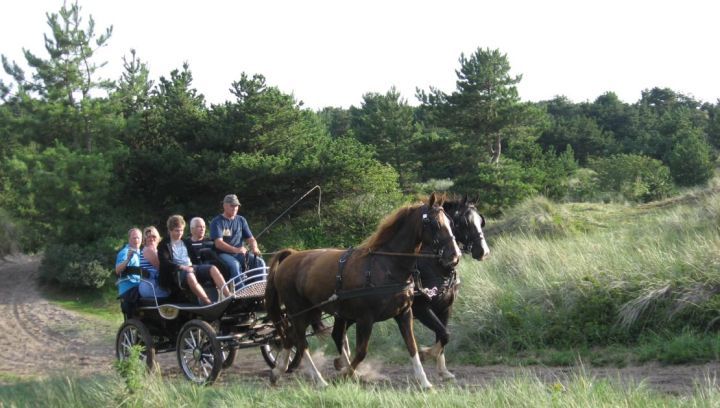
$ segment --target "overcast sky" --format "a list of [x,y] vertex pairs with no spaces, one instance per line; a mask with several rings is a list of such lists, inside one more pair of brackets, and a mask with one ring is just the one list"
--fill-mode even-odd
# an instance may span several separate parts
[[[594,1],[574,0],[434,1],[350,0],[318,1],[122,0],[80,0],[84,16],[93,15],[97,32],[112,24],[115,29],[107,47],[98,56],[109,63],[102,76],[117,80],[122,70],[122,58],[132,47],[148,65],[154,80],[189,61],[197,89],[213,104],[233,98],[227,89],[243,72],[264,74],[269,84],[293,95],[311,108],[359,106],[366,92],[384,93],[394,85],[409,103],[416,105],[415,88],[437,87],[446,92],[454,91],[460,53],[471,54],[479,47],[497,49],[508,55],[513,75],[523,74],[518,88],[523,101],[542,101],[561,94],[576,102],[589,101],[610,90],[626,102],[636,102],[645,88],[667,87],[700,100],[715,103],[720,99],[720,54],[718,26],[720,3],[716,0],[608,0]],[[23,65],[22,47],[46,58],[42,34],[47,33],[45,11],[58,12],[63,0],[2,0],[4,16],[0,29],[0,52]]]

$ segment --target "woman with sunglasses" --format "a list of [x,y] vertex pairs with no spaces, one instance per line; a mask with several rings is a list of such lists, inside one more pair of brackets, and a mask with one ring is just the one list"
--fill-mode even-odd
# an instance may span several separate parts
[[170,296],[170,291],[159,285],[159,270],[158,245],[161,238],[157,229],[153,226],[149,226],[144,229],[143,234],[143,246],[140,261],[140,267],[148,273],[139,286],[140,297],[159,298],[164,298]]

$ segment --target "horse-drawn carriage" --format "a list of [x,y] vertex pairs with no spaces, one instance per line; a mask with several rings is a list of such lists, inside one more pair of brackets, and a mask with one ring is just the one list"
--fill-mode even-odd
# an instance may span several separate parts
[[[325,382],[315,366],[307,349],[306,337],[327,327],[322,320],[329,315],[335,319],[332,336],[340,356],[335,367],[351,375],[365,356],[373,322],[395,317],[410,353],[416,379],[425,387],[430,387],[421,365],[411,325],[413,314],[436,333],[436,343],[428,354],[436,359],[440,376],[447,379],[455,377],[446,369],[443,350],[448,340],[447,324],[456,291],[455,269],[460,253],[459,244],[476,259],[483,259],[489,251],[482,232],[484,220],[467,198],[454,202],[436,202],[433,194],[427,204],[404,207],[386,219],[373,236],[355,252],[339,250],[281,251],[271,261],[272,272],[264,265],[246,272],[250,278],[227,298],[206,306],[192,304],[160,303],[155,299],[142,299],[119,330],[116,343],[117,356],[121,359],[128,356],[133,345],[143,345],[145,350],[142,355],[149,367],[153,367],[156,353],[176,351],[179,365],[186,377],[195,383],[204,384],[214,382],[222,368],[230,366],[239,348],[259,347],[263,357],[272,370],[271,381],[276,382],[281,374],[296,367],[304,357],[308,360],[313,377],[321,384]],[[439,290],[440,296],[431,295],[413,304],[414,278],[417,274],[427,283],[435,282],[434,290]],[[356,355],[352,363],[345,333],[351,323],[357,325]]]
[[[235,287],[230,285],[231,295],[204,307],[193,302],[160,300],[156,297],[137,299],[136,303],[125,316],[125,320],[118,332],[116,339],[116,353],[118,360],[129,357],[131,347],[136,345],[143,346],[141,357],[150,369],[155,366],[157,353],[176,352],[179,366],[188,379],[199,384],[213,383],[222,369],[232,365],[238,349],[258,347],[263,357],[270,367],[274,367],[273,345],[278,343],[275,329],[265,314],[263,300],[266,286],[267,268],[261,260],[260,265],[245,272],[246,279]],[[213,299],[217,299],[215,288],[207,288],[208,292],[214,294]]]

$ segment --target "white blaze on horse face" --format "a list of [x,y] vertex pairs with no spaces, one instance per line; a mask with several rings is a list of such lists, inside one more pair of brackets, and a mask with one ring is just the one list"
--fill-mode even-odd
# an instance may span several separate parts
[[[481,233],[482,231],[482,219],[478,213],[474,211],[471,211],[470,221],[475,228],[477,232]],[[481,241],[481,245],[483,250],[483,254],[482,259],[483,259],[489,255],[490,250],[482,233],[483,239]]]
[[453,249],[453,261],[452,259],[453,264],[457,264],[461,256],[461,252],[459,246],[458,246],[454,235],[452,231],[452,223],[448,216],[447,216],[444,211],[439,213],[440,218],[439,223],[441,226],[452,239],[451,241]]

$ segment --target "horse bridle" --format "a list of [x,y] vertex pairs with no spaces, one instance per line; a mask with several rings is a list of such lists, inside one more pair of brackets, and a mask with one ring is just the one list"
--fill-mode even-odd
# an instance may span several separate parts
[[[432,220],[429,216],[430,209],[426,204],[423,208],[422,219],[423,225],[423,229],[429,228],[432,236],[432,251],[438,258],[442,258],[445,246],[451,241],[456,239],[453,235],[448,236],[441,240],[439,236],[440,225],[437,217]],[[432,209],[436,209],[439,213],[441,212],[447,216],[448,220],[452,220],[450,218],[441,206],[433,206]]]
[[[462,213],[458,210],[455,211],[452,219],[453,223],[453,227],[463,225],[463,234],[460,234],[459,228],[457,232],[457,242],[462,243],[463,245],[463,251],[467,253],[472,251],[472,248],[474,244],[484,240],[484,235],[481,230],[477,231],[473,234],[470,233],[468,218],[465,215],[474,208],[469,205]],[[480,227],[484,226],[484,217],[479,214],[483,221]],[[454,232],[455,234],[455,228],[453,228]]]

